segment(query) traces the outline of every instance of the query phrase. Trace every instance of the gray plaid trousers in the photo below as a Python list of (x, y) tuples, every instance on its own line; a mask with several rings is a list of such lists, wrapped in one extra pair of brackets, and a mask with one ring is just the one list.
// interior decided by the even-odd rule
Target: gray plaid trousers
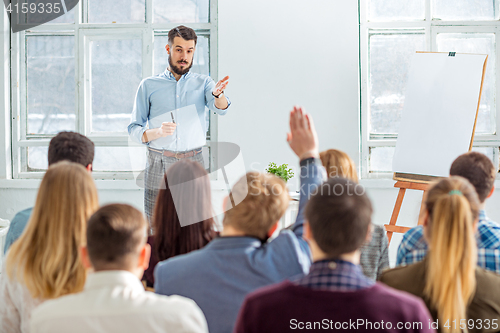
[[(164, 156), (147, 150), (147, 161), (144, 179), (145, 190), (144, 195), (144, 210), (150, 226), (150, 231), (152, 227), (154, 210), (154, 209), (159, 189), (164, 176), (168, 169), (180, 159), (177, 158)], [(185, 158), (199, 162), (205, 169), (203, 154), (201, 152), (194, 156)]]

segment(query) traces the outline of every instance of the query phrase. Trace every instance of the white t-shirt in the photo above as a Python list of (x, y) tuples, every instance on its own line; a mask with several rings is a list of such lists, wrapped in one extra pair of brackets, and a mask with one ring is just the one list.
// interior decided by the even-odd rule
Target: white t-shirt
[(182, 333), (187, 332), (208, 332), (206, 320), (201, 310), (193, 300), (179, 296), (163, 296), (145, 291), (139, 279), (131, 273), (126, 271), (102, 271), (88, 275), (86, 284), (83, 292), (66, 296), (53, 300), (47, 301), (33, 311), (30, 326), (32, 333), (51, 333), (66, 332), (78, 333), (143, 332), (147, 333), (164, 332)]

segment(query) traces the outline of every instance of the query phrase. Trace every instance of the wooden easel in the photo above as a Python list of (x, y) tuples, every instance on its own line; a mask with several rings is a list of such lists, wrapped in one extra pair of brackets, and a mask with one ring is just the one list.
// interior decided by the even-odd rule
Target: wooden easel
[[(393, 187), (399, 188), (399, 192), (391, 218), (390, 223), (384, 225), (387, 232), (388, 241), (390, 243), (393, 233), (404, 233), (412, 228), (407, 227), (397, 226), (396, 224), (403, 200), (407, 189), (418, 190), (424, 191), (423, 199), (431, 181), (439, 179), (440, 177), (429, 176), (395, 172), (393, 179), (397, 181)], [(483, 65), (481, 81), (477, 105), (473, 128), (471, 135), (471, 138), (469, 146), (469, 151), (471, 151), (477, 122), (477, 117), (480, 105), (481, 97), (483, 86), (486, 66), (488, 58), (487, 54)], [(455, 57), (456, 53), (454, 52), (449, 52), (448, 57)], [(424, 201), (422, 200), (420, 211), (420, 214), (422, 212)], [(418, 224), (420, 226), (422, 222), (419, 217)], [(417, 51), (417, 53), (429, 53), (427, 52), (421, 52)]]
[[(424, 183), (405, 181), (397, 181), (394, 186), (395, 188), (399, 188), (399, 191), (393, 211), (389, 224), (385, 224), (384, 226), (386, 230), (389, 243), (390, 244), (392, 236), (394, 232), (399, 233), (405, 233), (412, 228), (409, 227), (397, 226), (396, 224), (397, 220), (402, 204), (405, 194), (407, 189), (418, 190), (424, 191), (424, 197), (429, 185), (428, 183)], [(423, 206), (424, 202), (422, 200), (421, 207), (421, 211)], [(420, 218), (419, 220), (419, 226), (421, 223)]]

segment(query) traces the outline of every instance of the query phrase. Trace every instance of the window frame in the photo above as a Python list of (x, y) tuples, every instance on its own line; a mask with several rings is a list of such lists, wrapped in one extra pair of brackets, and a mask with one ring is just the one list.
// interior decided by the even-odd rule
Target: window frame
[(369, 119), (370, 106), (369, 93), (369, 37), (371, 31), (378, 31), (387, 33), (422, 32), (425, 36), (426, 51), (437, 52), (436, 37), (438, 33), (495, 33), (496, 69), (495, 75), (496, 105), (496, 111), (495, 115), (496, 130), (494, 134), (475, 134), (473, 147), (482, 148), (493, 148), (493, 157), (496, 162), (500, 157), (500, 102), (498, 98), (500, 94), (500, 28), (498, 20), (484, 21), (455, 21), (433, 20), (431, 14), (431, 0), (425, 0), (425, 20), (405, 21), (368, 21), (369, 0), (359, 0), (359, 13), (360, 83), (360, 151), (360, 171), (362, 179), (385, 179), (392, 178), (393, 172), (374, 172), (370, 170), (370, 148), (385, 147), (395, 147), (397, 139), (397, 134), (369, 134)]
[[(52, 24), (50, 22), (37, 27), (16, 33), (10, 32), (10, 55), (11, 69), (10, 73), (11, 95), (11, 105), (10, 109), (12, 124), (12, 175), (14, 179), (38, 179), (43, 177), (45, 170), (28, 171), (27, 153), (22, 150), (31, 147), (48, 147), (50, 140), (55, 134), (47, 134), (27, 135), (27, 92), (26, 37), (34, 35), (69, 35), (75, 37), (75, 82), (76, 86), (75, 95), (75, 131), (85, 135), (93, 141), (96, 147), (145, 147), (140, 144), (131, 142), (127, 133), (107, 132), (96, 134), (91, 133), (91, 77), (89, 57), (90, 53), (89, 45), (91, 40), (102, 39), (119, 39), (123, 37), (140, 36), (142, 43), (142, 80), (159, 73), (154, 73), (154, 41), (155, 35), (164, 34), (173, 28), (183, 23), (153, 23), (153, 0), (145, 0), (145, 23), (115, 23), (111, 24), (91, 23), (84, 23), (84, 18), (88, 17), (88, 0), (80, 0), (74, 10), (75, 22)], [(216, 82), (218, 77), (218, 50), (217, 31), (218, 27), (217, 12), (218, 0), (209, 0), (209, 23), (184, 23), (200, 34), (209, 37), (209, 67), (210, 75)], [(114, 179), (133, 180), (138, 172), (130, 171), (105, 171), (103, 172), (93, 172), (94, 179)], [(210, 135), (207, 135), (207, 147), (211, 141), (217, 142), (218, 134), (218, 122), (215, 112), (209, 111), (210, 117)], [(215, 152), (210, 152), (209, 165), (212, 170), (216, 167), (216, 159)], [(133, 109), (130, 105), (130, 114)]]

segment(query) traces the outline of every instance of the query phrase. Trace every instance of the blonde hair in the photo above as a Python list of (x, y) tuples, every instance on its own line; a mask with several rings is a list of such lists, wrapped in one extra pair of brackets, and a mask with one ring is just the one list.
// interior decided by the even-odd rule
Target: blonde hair
[[(466, 309), (474, 294), (476, 285), (475, 272), (477, 261), (477, 247), (473, 225), (479, 214), (479, 200), (474, 188), (467, 180), (461, 177), (450, 177), (433, 184), (428, 192), (426, 203), (426, 208), (429, 215), (429, 222), (426, 232), (429, 242), (429, 249), (427, 263), (427, 273), (424, 291), (424, 295), (429, 299), (432, 306), (436, 308), (442, 332), (461, 332), (460, 327), (452, 325), (454, 319), (458, 324), (461, 319), (466, 319)], [(442, 326), (449, 320), (450, 329)]]
[(358, 182), (358, 177), (356, 167), (352, 159), (344, 152), (339, 150), (334, 149), (330, 149), (320, 153), (320, 157), (321, 161), (327, 172), (328, 178), (342, 177), (349, 179), (353, 181)]
[(64, 295), (81, 291), (85, 283), (86, 275), (80, 256), (80, 247), (85, 244), (86, 222), (90, 216), (98, 207), (97, 191), (93, 180), (88, 171), (79, 164), (64, 161), (50, 165), (41, 183), (33, 212), (24, 232), (12, 246), (6, 258), (7, 273), (11, 279), (15, 278), (24, 283), (33, 298), (52, 299)]
[[(271, 174), (255, 172), (249, 172), (244, 176), (233, 186), (227, 202), (226, 211), (223, 221), (223, 225), (230, 225), (245, 233), (248, 236), (253, 236), (261, 239), (265, 239), (268, 232), (283, 215), (288, 207), (290, 197), (285, 183), (282, 179)], [(234, 208), (229, 209), (232, 205)]]

